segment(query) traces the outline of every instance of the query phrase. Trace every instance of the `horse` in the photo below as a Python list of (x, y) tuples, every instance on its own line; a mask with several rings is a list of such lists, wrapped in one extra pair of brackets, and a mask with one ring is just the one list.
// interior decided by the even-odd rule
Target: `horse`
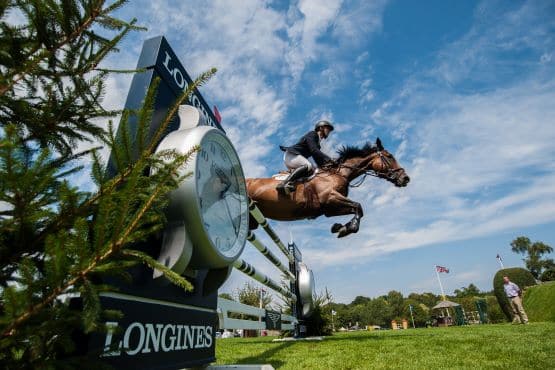
[[(307, 181), (295, 183), (295, 191), (288, 194), (284, 194), (276, 190), (276, 186), (280, 181), (275, 178), (246, 178), (248, 195), (267, 218), (282, 221), (291, 221), (303, 219), (313, 219), (323, 215), (329, 217), (353, 214), (353, 218), (345, 224), (335, 223), (331, 228), (331, 233), (336, 233), (339, 238), (358, 232), (363, 212), (361, 204), (348, 198), (349, 187), (355, 187), (360, 185), (368, 175), (384, 179), (399, 187), (406, 187), (410, 180), (404, 169), (397, 162), (393, 155), (383, 148), (381, 141), (378, 137), (374, 145), (368, 142), (361, 147), (345, 146), (337, 150), (338, 158), (330, 164), (323, 166)], [(357, 184), (351, 185), (351, 182), (363, 175)], [(250, 222), (251, 230), (257, 227), (256, 222)]]

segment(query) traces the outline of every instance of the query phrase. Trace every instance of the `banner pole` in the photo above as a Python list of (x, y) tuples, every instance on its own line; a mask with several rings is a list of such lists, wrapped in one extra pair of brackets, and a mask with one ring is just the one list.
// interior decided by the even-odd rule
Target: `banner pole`
[(441, 290), (441, 294), (444, 302), (445, 300), (446, 302), (446, 297), (444, 291), (440, 278), (438, 270), (436, 264), (435, 269), (435, 270), (439, 285)]

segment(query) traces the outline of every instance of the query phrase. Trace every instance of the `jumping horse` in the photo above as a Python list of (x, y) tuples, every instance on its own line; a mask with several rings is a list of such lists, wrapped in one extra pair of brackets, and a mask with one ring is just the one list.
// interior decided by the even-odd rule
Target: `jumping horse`
[[(289, 194), (281, 194), (275, 189), (280, 180), (273, 178), (247, 178), (247, 188), (249, 196), (267, 218), (284, 221), (316, 218), (322, 215), (329, 217), (353, 214), (353, 218), (345, 224), (335, 223), (331, 228), (331, 233), (337, 233), (339, 238), (358, 232), (363, 212), (361, 204), (348, 198), (349, 187), (355, 187), (360, 185), (368, 175), (385, 179), (398, 187), (406, 187), (410, 179), (403, 168), (399, 166), (394, 156), (384, 149), (379, 137), (375, 144), (367, 143), (361, 147), (346, 146), (338, 150), (338, 157), (334, 162), (319, 169), (313, 177), (306, 181), (300, 181), (295, 184), (295, 191)], [(350, 183), (362, 176), (355, 185)], [(250, 228), (256, 228), (256, 223), (252, 222)]]

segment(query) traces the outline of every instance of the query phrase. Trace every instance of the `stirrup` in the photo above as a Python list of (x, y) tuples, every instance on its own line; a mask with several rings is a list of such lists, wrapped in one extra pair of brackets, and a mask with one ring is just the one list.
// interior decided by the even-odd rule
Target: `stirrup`
[(281, 182), (276, 186), (276, 190), (279, 192), (287, 195), (296, 190), (296, 189), (295, 185), (289, 182)]

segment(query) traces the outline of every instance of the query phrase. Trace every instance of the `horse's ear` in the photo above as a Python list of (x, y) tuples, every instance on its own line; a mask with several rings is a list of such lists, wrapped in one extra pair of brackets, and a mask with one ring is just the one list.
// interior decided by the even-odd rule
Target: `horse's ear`
[(381, 151), (385, 149), (384, 148), (381, 141), (379, 137), (376, 140), (376, 146), (380, 152)]

